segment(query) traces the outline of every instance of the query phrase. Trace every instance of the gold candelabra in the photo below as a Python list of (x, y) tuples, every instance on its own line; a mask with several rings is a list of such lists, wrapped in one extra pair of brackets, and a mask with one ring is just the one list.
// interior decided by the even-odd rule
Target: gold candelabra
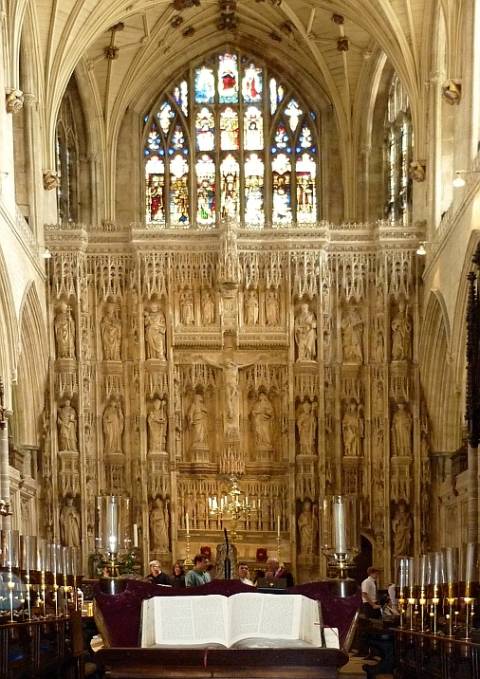
[[(244, 520), (256, 512), (260, 509), (260, 499), (249, 502), (249, 498), (244, 494), (239, 485), (238, 477), (235, 475), (228, 476), (229, 486), (225, 493), (218, 499), (216, 495), (208, 498), (208, 505), (210, 517), (219, 517), (224, 525), (228, 524), (231, 536), (233, 541), (240, 539), (237, 532), (239, 522)], [(277, 546), (279, 552), (279, 544)]]

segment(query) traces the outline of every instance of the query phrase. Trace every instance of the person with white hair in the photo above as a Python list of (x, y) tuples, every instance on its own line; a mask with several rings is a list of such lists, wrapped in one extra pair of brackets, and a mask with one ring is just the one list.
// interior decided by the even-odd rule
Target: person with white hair
[(169, 576), (161, 570), (161, 563), (157, 560), (153, 560), (149, 562), (150, 572), (146, 577), (147, 581), (153, 584), (160, 585), (164, 585), (171, 586), (171, 581)]

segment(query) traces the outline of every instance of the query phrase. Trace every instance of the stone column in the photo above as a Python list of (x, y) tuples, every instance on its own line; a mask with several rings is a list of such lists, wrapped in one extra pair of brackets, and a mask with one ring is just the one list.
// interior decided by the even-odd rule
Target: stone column
[(2, 528), (10, 528), (10, 515), (2, 512), (8, 512), (10, 508), (10, 490), (9, 467), (8, 427), (8, 412), (4, 405), (4, 389), (3, 382), (0, 377), (0, 514), (2, 517)]

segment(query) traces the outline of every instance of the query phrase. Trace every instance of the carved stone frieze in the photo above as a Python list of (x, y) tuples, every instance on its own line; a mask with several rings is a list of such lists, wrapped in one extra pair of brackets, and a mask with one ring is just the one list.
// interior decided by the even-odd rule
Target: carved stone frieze
[[(236, 529), (244, 534), (238, 555), (254, 555), (258, 544), (274, 553), (280, 519), (283, 556), (303, 578), (320, 577), (324, 562), (319, 556), (317, 500), (327, 494), (356, 493), (360, 499), (361, 522), (366, 535), (371, 536), (374, 561), (390, 569), (394, 538), (394, 521), (399, 548), (404, 508), (411, 515), (409, 548), (427, 541), (428, 525), (412, 515), (414, 506), (426, 515), (430, 472), (428, 418), (422, 414), (417, 393), (418, 285), (415, 253), (417, 238), (415, 229), (384, 221), (375, 224), (313, 225), (311, 229), (246, 229), (228, 221), (218, 229), (192, 231), (188, 241), (176, 231), (158, 229), (105, 232), (81, 227), (47, 228), (46, 241), (53, 254), (49, 270), (49, 310), (53, 385), (47, 417), (53, 436), (45, 436), (48, 461), (43, 474), (42, 499), (48, 535), (60, 534), (60, 516), (53, 511), (53, 497), (70, 498), (88, 540), (82, 546), (85, 561), (94, 547), (95, 495), (104, 492), (130, 495), (145, 558), (183, 558), (187, 512), (195, 548), (221, 541), (222, 519), (209, 513), (208, 498), (224, 496), (233, 473), (254, 510), (241, 519)], [(421, 492), (412, 481), (413, 463), (419, 456), (423, 476)]]

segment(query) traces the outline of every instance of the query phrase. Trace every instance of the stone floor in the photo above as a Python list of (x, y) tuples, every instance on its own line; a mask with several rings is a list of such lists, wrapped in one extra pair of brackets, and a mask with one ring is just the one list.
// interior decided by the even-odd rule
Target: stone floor
[[(374, 665), (377, 661), (368, 661), (360, 657), (356, 657), (351, 655), (348, 663), (340, 669), (338, 675), (340, 679), (357, 679), (360, 677), (365, 677), (366, 675), (362, 668), (363, 664), (369, 664)], [(378, 674), (375, 679), (393, 679), (393, 674)]]

